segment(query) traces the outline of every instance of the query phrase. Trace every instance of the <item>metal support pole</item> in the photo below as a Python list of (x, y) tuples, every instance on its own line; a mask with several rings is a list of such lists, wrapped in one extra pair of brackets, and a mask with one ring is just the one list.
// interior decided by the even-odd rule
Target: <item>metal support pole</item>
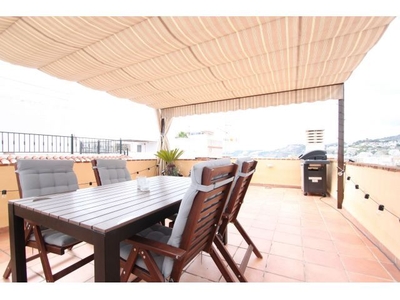
[(123, 151), (122, 148), (122, 140), (120, 137), (120, 153), (121, 155)]
[(339, 99), (338, 102), (338, 153), (337, 162), (338, 166), (337, 179), (337, 208), (341, 210), (344, 197), (344, 172), (345, 168), (344, 163), (344, 99)]

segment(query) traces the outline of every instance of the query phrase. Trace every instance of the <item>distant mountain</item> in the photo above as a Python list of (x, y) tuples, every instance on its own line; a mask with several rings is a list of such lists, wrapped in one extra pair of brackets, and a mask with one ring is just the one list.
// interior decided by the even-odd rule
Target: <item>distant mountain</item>
[[(366, 155), (375, 156), (396, 156), (400, 151), (400, 134), (398, 135), (374, 139), (366, 139), (357, 141), (351, 144), (345, 143), (344, 147), (345, 149), (345, 158), (357, 161), (357, 157)], [(224, 155), (232, 157), (248, 156), (262, 158), (298, 158), (298, 156), (305, 153), (306, 146), (302, 144), (291, 144), (284, 147), (272, 150), (238, 150), (224, 153)], [(327, 153), (328, 157), (334, 157), (337, 155), (338, 147), (338, 143), (332, 143), (330, 144), (326, 144), (324, 149)]]
[(271, 150), (238, 150), (224, 153), (224, 155), (232, 157), (250, 156), (251, 157), (280, 158), (297, 157), (305, 152), (305, 145), (299, 144), (291, 144), (282, 148)]
[(400, 141), (400, 134), (398, 135), (392, 136), (380, 138), (374, 139), (366, 139), (357, 141), (352, 144), (356, 145), (361, 143), (365, 143), (367, 142), (371, 143), (378, 142), (398, 141)]

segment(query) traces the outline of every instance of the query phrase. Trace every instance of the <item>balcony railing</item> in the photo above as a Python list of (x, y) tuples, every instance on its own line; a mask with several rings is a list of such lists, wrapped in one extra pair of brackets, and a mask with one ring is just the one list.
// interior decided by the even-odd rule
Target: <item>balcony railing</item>
[(0, 131), (0, 137), (1, 141), (0, 148), (0, 153), (46, 153), (95, 154), (107, 154), (116, 153), (128, 155), (129, 148), (125, 142), (121, 139), (117, 140), (113, 139), (94, 138), (86, 137), (78, 137), (73, 135), (67, 136), (42, 134), (11, 132), (4, 132)]

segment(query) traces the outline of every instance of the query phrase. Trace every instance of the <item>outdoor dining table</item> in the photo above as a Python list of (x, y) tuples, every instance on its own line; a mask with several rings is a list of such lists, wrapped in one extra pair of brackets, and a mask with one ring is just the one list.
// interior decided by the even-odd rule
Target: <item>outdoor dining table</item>
[(37, 224), (60, 231), (93, 245), (94, 251), (94, 273), (96, 282), (118, 282), (120, 278), (119, 248), (120, 242), (157, 222), (166, 218), (177, 212), (183, 196), (190, 184), (190, 177), (161, 176), (147, 177), (149, 187), (148, 191), (142, 191), (138, 189), (136, 180), (110, 184), (102, 186), (79, 189), (73, 192), (37, 197), (32, 197), (9, 201), (9, 220), (10, 242), (12, 265), (12, 282), (27, 282), (27, 275), (24, 233), (24, 220), (28, 220)]

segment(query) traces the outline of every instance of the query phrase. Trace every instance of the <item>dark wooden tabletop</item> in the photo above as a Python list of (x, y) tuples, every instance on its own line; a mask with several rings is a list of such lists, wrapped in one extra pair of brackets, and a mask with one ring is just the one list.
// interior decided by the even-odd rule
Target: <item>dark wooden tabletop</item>
[(88, 228), (101, 232), (106, 232), (122, 225), (127, 222), (131, 222), (155, 211), (181, 200), (183, 195), (190, 185), (190, 178), (167, 176), (148, 177), (149, 187), (149, 191), (141, 191), (137, 189), (137, 185), (135, 180), (90, 188), (80, 189), (75, 192), (39, 197), (26, 198), (13, 201), (16, 206), (58, 219), (62, 221)]

